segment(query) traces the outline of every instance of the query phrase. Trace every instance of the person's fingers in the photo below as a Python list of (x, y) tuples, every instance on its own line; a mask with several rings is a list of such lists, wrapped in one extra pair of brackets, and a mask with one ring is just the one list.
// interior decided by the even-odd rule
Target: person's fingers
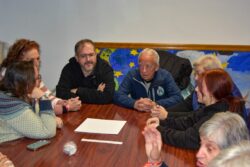
[(56, 120), (57, 128), (62, 128), (63, 126), (63, 122), (61, 118), (57, 117), (56, 116)]
[(14, 167), (14, 163), (13, 165), (12, 161), (10, 161), (9, 159), (5, 161), (4, 164), (5, 165), (7, 166), (5, 167)]
[(158, 112), (152, 112), (151, 110), (151, 117), (158, 117), (159, 118), (160, 117), (160, 113)]
[(2, 164), (9, 159), (6, 157), (8, 156), (4, 155), (0, 158), (0, 163), (2, 163)]
[(146, 121), (146, 125), (148, 125), (152, 123), (152, 119), (151, 118)]
[(153, 141), (152, 144), (152, 150), (150, 154), (150, 156), (151, 160), (156, 161), (158, 161), (160, 158), (160, 151), (162, 151), (158, 149), (158, 145), (156, 141)]
[(143, 98), (141, 98), (137, 100), (139, 104), (140, 103), (143, 103)]
[(152, 110), (151, 108), (151, 113), (160, 113), (158, 109), (153, 108)]
[(76, 97), (68, 99), (71, 101), (78, 101), (79, 100), (79, 96)]
[(155, 123), (155, 120), (152, 118), (147, 121), (147, 125), (149, 125)]
[(105, 86), (105, 83), (102, 83), (101, 87), (102, 85), (102, 88), (105, 88), (106, 84)]
[(100, 88), (101, 88), (106, 85), (103, 83), (101, 83), (97, 86)]
[(148, 137), (149, 137), (150, 133), (151, 135), (150, 127), (145, 126), (143, 132), (143, 134)]
[(148, 125), (153, 123), (157, 123), (157, 119), (158, 120), (155, 116), (154, 118), (149, 118), (147, 121), (147, 123)]
[(154, 113), (149, 114), (152, 116), (150, 117), (158, 117), (158, 114)]
[(77, 103), (79, 101), (79, 97), (77, 98), (73, 98), (69, 100), (69, 101), (73, 103)]
[(146, 141), (148, 137), (148, 131), (146, 130), (145, 129), (142, 133), (145, 138)]
[(158, 149), (161, 149), (162, 145), (162, 140), (160, 132), (155, 128), (152, 128), (150, 129), (154, 135), (156, 142), (157, 140)]
[(77, 100), (72, 100), (68, 102), (69, 105), (73, 107), (76, 107), (81, 106), (81, 101)]
[(153, 139), (154, 141), (154, 136), (150, 131), (146, 131), (145, 134), (145, 140), (146, 144), (152, 144)]
[(144, 109), (144, 105), (141, 103), (139, 103), (138, 106), (140, 110), (143, 110)]

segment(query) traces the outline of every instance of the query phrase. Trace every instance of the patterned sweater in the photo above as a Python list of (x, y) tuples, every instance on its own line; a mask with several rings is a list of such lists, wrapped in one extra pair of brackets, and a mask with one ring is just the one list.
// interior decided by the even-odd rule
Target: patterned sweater
[(51, 107), (47, 106), (40, 107), (40, 111), (36, 114), (31, 106), (27, 103), (17, 98), (11, 96), (0, 91), (0, 143), (17, 139), (25, 137), (36, 139), (41, 139), (54, 137), (56, 133), (56, 128), (55, 115)]

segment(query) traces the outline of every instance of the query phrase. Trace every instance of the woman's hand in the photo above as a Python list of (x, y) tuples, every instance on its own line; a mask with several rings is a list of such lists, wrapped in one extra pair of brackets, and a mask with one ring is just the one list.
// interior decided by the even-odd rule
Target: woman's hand
[(150, 117), (147, 121), (147, 125), (145, 126), (149, 127), (152, 127), (157, 128), (155, 127), (159, 126), (159, 118), (155, 117), (151, 118)]
[(146, 126), (144, 129), (145, 130), (141, 133), (144, 135), (145, 141), (145, 148), (149, 163), (150, 162), (160, 162), (161, 160), (161, 153), (162, 141), (160, 132), (155, 128)]
[(151, 116), (153, 117), (157, 117), (161, 120), (163, 120), (167, 119), (168, 113), (166, 109), (165, 111), (165, 108), (159, 105), (157, 105), (151, 109)]
[(31, 94), (28, 95), (30, 98), (37, 99), (41, 98), (45, 93), (46, 92), (43, 92), (40, 88), (36, 87), (33, 88), (35, 89), (33, 89)]
[(6, 155), (3, 155), (0, 151), (0, 167), (14, 167), (14, 163), (13, 165), (12, 161), (9, 160)]
[(57, 128), (60, 128), (60, 130), (63, 126), (63, 122), (61, 118), (59, 117), (54, 118), (56, 119), (56, 124)]

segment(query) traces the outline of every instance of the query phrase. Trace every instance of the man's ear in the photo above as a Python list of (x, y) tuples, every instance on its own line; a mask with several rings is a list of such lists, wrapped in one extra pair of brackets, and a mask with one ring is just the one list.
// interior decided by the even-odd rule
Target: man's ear
[(157, 64), (155, 71), (158, 71), (159, 69), (159, 64)]

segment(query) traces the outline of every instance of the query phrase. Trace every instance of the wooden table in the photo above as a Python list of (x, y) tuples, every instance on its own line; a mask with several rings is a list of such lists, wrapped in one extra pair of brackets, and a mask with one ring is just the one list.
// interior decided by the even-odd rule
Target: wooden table
[[(16, 167), (69, 167), (67, 166), (77, 167), (142, 167), (147, 160), (144, 144), (145, 144), (144, 138), (141, 132), (145, 125), (146, 120), (150, 117), (149, 113), (143, 113), (117, 106), (112, 104), (106, 105), (88, 105), (83, 106), (79, 112), (73, 112), (61, 115), (64, 122), (64, 126), (61, 130), (57, 130), (57, 133), (55, 137), (51, 139), (51, 144), (48, 145), (36, 151), (30, 151), (26, 149), (26, 145), (36, 141), (34, 140), (25, 138), (10, 142), (0, 144), (0, 151), (8, 156), (12, 160)], [(75, 133), (74, 129), (80, 125), (86, 118), (112, 119), (115, 120), (126, 120), (127, 122), (118, 135), (89, 134), (87, 133)], [(164, 144), (162, 152), (162, 159), (171, 167), (191, 167), (195, 166), (195, 151), (177, 148)], [(77, 151), (75, 155), (69, 156), (63, 153), (63, 146), (68, 141), (74, 141), (77, 146)], [(123, 145), (118, 145), (98, 143), (81, 142), (81, 138), (85, 138), (109, 140), (122, 141)]]

